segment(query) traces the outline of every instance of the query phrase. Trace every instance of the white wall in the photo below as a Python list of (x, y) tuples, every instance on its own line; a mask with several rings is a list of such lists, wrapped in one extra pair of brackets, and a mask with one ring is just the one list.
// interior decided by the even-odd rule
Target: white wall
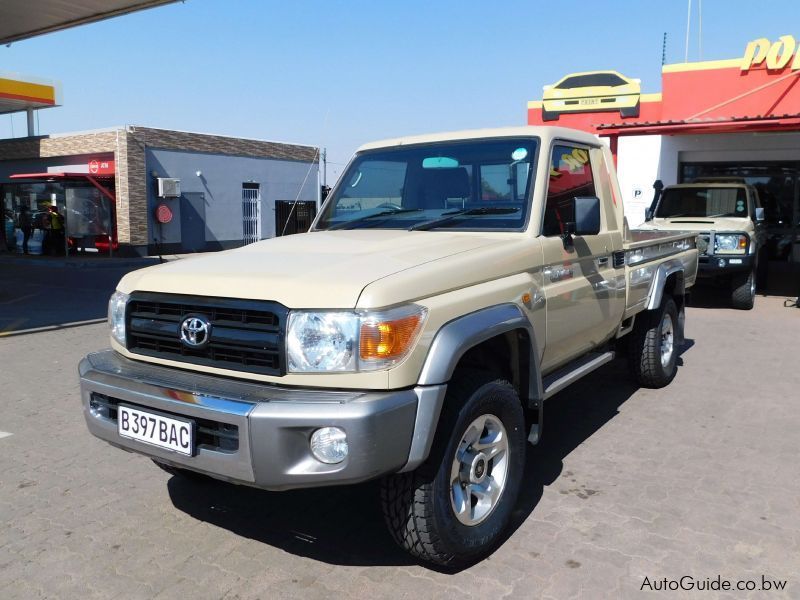
[(752, 133), (663, 136), (659, 177), (666, 185), (677, 183), (679, 163), (684, 162), (745, 162), (768, 161), (797, 161), (800, 156), (800, 133), (789, 132), (785, 133)]
[(800, 157), (800, 132), (782, 133), (748, 133), (660, 136), (620, 136), (618, 144), (618, 173), (625, 211), (630, 226), (634, 227), (644, 222), (644, 211), (651, 203), (653, 196), (652, 184), (658, 178), (667, 186), (678, 182), (680, 162), (726, 162), (797, 161)]
[(635, 227), (644, 222), (644, 211), (652, 202), (654, 191), (652, 186), (655, 180), (659, 178), (660, 159), (662, 152), (662, 136), (630, 136), (619, 138), (618, 143), (617, 165), (620, 188), (622, 193), (624, 210), (630, 227)]

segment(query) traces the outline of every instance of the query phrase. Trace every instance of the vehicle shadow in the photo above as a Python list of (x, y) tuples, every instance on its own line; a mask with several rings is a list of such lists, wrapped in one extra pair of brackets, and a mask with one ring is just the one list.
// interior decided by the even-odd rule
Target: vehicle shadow
[[(629, 376), (626, 359), (618, 359), (589, 375), (547, 400), (544, 415), (544, 431), (541, 441), (535, 446), (529, 446), (526, 458), (526, 470), (518, 502), (506, 535), (506, 540), (534, 512), (546, 488), (556, 482), (562, 475), (564, 459), (581, 444), (588, 439), (618, 414), (620, 408), (639, 388)], [(686, 352), (694, 342), (688, 339), (681, 352)]]
[(692, 288), (687, 305), (689, 308), (718, 309), (732, 308), (731, 299), (731, 295), (729, 287), (720, 285), (706, 284), (702, 285), (696, 285)]
[[(417, 562), (395, 545), (383, 522), (379, 500), (379, 488), (376, 482), (353, 486), (274, 492), (270, 492), (208, 480), (197, 480), (174, 475), (168, 482), (168, 492), (175, 507), (193, 517), (259, 542), (277, 547), (287, 552), (330, 564), (351, 566), (410, 565)], [(512, 516), (512, 521), (503, 542), (535, 511), (545, 489), (561, 476), (564, 458), (618, 414), (620, 406), (639, 388), (629, 379), (625, 360), (619, 358), (548, 400), (543, 438), (538, 446), (528, 446), (526, 470), (521, 494)], [(690, 339), (680, 353), (693, 346)]]
[(357, 566), (400, 565), (414, 565), (414, 560), (395, 545), (384, 524), (380, 506), (378, 482), (372, 482), (360, 485), (272, 492), (210, 480), (173, 476), (168, 482), (168, 492), (175, 507), (193, 517), (253, 540), (279, 548), (287, 552), (331, 564)]

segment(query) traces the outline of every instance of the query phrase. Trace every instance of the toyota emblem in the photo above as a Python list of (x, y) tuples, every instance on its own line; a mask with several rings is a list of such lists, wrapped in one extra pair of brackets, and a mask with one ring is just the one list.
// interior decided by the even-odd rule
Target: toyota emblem
[(199, 349), (207, 345), (210, 339), (211, 329), (211, 325), (205, 316), (198, 315), (190, 315), (183, 320), (180, 326), (180, 338), (184, 345), (190, 348)]

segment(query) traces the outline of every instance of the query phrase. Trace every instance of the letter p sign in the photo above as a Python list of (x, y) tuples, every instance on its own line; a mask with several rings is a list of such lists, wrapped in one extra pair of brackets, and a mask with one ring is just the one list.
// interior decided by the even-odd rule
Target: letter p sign
[(763, 63), (766, 58), (771, 45), (771, 42), (766, 38), (759, 38), (748, 43), (746, 47), (745, 54), (742, 61), (741, 67), (741, 71), (747, 71), (753, 66), (757, 64)]

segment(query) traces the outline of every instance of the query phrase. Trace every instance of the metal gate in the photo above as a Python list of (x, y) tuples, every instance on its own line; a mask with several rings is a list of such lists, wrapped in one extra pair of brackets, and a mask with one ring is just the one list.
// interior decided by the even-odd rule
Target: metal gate
[(317, 206), (315, 201), (282, 201), (278, 200), (275, 204), (276, 218), (276, 236), (287, 235), (306, 232), (308, 231), (316, 215)]
[(260, 184), (243, 184), (242, 191), (243, 225), (243, 244), (247, 245), (261, 240), (261, 207)]

